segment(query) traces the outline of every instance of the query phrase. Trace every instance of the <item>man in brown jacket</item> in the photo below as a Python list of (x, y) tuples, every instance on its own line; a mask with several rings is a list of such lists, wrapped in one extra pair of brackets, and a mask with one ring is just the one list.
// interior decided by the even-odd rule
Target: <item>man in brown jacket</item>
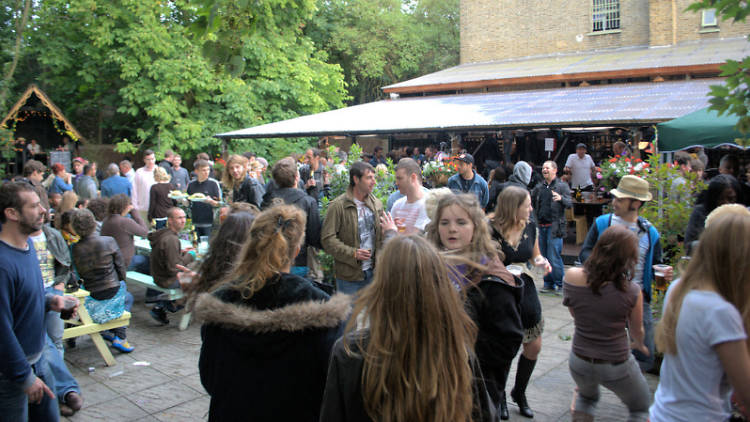
[(383, 213), (383, 205), (372, 193), (376, 183), (374, 169), (370, 164), (363, 162), (355, 162), (349, 170), (350, 183), (347, 192), (332, 201), (329, 206), (321, 232), (321, 242), (324, 250), (334, 258), (337, 291), (349, 294), (355, 294), (372, 280), (376, 254), (383, 241), (383, 235), (379, 220)]
[[(177, 277), (178, 270), (176, 265), (186, 265), (194, 260), (194, 256), (182, 250), (178, 234), (184, 227), (186, 223), (186, 215), (180, 208), (174, 207), (168, 211), (167, 227), (149, 234), (148, 238), (152, 249), (150, 257), (150, 271), (155, 283), (160, 287), (175, 289), (180, 287)], [(172, 301), (161, 301), (150, 312), (151, 316), (159, 322), (165, 325), (169, 323), (166, 311), (175, 312), (179, 310)]]

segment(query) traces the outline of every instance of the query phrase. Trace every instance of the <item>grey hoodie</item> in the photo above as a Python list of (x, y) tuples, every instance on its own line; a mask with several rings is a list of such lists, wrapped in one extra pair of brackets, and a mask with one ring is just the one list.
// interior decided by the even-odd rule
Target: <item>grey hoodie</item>
[(523, 161), (520, 161), (515, 164), (512, 176), (515, 176), (515, 179), (522, 181), (524, 185), (528, 186), (531, 178), (532, 170), (531, 166), (527, 163)]

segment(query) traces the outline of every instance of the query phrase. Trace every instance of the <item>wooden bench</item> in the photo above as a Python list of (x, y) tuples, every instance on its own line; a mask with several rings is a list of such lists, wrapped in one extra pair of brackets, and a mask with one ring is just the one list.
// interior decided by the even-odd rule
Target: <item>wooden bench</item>
[[(184, 297), (183, 291), (179, 288), (175, 289), (165, 288), (156, 285), (152, 277), (151, 276), (134, 271), (128, 271), (126, 275), (126, 282), (140, 285), (161, 292), (160, 298), (171, 301), (178, 300)], [(191, 317), (191, 313), (185, 312), (180, 320), (179, 329), (182, 331), (186, 330), (189, 325)]]
[(102, 324), (95, 323), (91, 318), (83, 303), (89, 292), (82, 289), (65, 295), (76, 297), (80, 303), (78, 309), (78, 320), (66, 320), (65, 322), (75, 326), (64, 329), (63, 339), (73, 338), (85, 335), (89, 335), (100, 354), (103, 358), (108, 366), (114, 366), (116, 362), (108, 346), (105, 342), (100, 333), (115, 328), (128, 326), (131, 316), (129, 312), (125, 311), (121, 317)]

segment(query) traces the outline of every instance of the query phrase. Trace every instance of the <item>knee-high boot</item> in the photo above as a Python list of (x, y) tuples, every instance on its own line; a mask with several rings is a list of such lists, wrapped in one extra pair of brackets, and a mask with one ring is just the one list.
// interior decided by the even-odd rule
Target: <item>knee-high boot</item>
[(528, 359), (524, 356), (522, 354), (519, 359), (518, 364), (515, 381), (515, 385), (510, 395), (514, 401), (518, 405), (520, 414), (528, 418), (533, 418), (534, 415), (528, 404), (525, 393), (532, 373), (537, 361)]

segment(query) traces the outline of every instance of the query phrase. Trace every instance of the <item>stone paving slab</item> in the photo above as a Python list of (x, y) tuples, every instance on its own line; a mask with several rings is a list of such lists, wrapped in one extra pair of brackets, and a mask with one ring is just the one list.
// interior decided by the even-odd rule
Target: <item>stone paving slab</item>
[[(107, 367), (89, 338), (79, 338), (76, 347), (66, 350), (65, 360), (81, 386), (84, 399), (84, 408), (71, 418), (61, 420), (74, 422), (95, 421), (147, 421), (152, 422), (181, 421), (203, 421), (207, 419), (210, 398), (201, 385), (197, 365), (201, 346), (200, 327), (194, 324), (182, 332), (177, 329), (181, 312), (170, 316), (172, 323), (168, 326), (160, 326), (149, 317), (150, 306), (144, 304), (145, 289), (133, 287), (131, 291), (136, 297), (127, 338), (136, 349), (128, 355), (112, 350), (118, 365)], [(570, 421), (569, 410), (575, 384), (569, 374), (568, 361), (574, 327), (572, 319), (560, 296), (552, 294), (540, 294), (545, 320), (542, 350), (527, 392), (529, 402), (536, 415), (533, 421)], [(602, 388), (600, 402), (597, 408), (597, 420), (622, 421), (627, 420), (627, 409), (612, 392)], [(518, 414), (518, 409), (509, 396), (508, 403), (512, 421), (530, 421)], [(508, 379), (507, 393), (512, 389), (515, 378), (515, 361)], [(658, 382), (658, 377), (646, 375), (652, 394)], [(134, 363), (148, 362), (149, 366), (136, 366)]]

